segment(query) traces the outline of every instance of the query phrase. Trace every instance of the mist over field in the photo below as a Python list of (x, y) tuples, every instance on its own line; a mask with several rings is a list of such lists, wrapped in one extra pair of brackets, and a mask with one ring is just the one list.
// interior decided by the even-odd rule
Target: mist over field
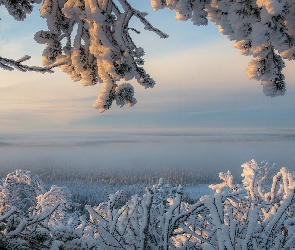
[(259, 161), (268, 160), (271, 164), (275, 163), (280, 167), (284, 166), (295, 171), (294, 162), (295, 135), (294, 130), (277, 130), (262, 132), (264, 130), (238, 132), (229, 130), (217, 132), (193, 132), (189, 133), (169, 132), (131, 133), (97, 133), (92, 132), (78, 133), (69, 132), (65, 133), (36, 133), (14, 134), (6, 133), (1, 135), (0, 140), (1, 177), (17, 169), (30, 170), (41, 176), (44, 181), (63, 181), (71, 179), (80, 180), (95, 180), (99, 182), (132, 184), (137, 183), (149, 183), (154, 182), (161, 177), (165, 177), (174, 184), (191, 185), (198, 183), (209, 183), (218, 181), (218, 172), (230, 170), (237, 179), (241, 174), (241, 164), (252, 159)]

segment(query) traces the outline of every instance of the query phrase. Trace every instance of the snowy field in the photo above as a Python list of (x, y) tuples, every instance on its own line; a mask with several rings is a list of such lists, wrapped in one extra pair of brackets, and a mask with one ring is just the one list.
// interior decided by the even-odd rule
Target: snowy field
[(136, 193), (142, 193), (147, 185), (157, 184), (159, 178), (164, 177), (169, 184), (176, 185), (181, 185), (185, 187), (185, 196), (193, 200), (202, 195), (211, 193), (208, 184), (219, 182), (218, 173), (230, 170), (238, 182), (240, 180), (241, 164), (252, 159), (259, 161), (267, 160), (271, 163), (277, 163), (279, 168), (284, 166), (291, 170), (295, 170), (294, 163), (294, 153), (295, 143), (293, 130), (283, 130), (261, 131), (245, 131), (210, 132), (174, 133), (129, 133), (122, 134), (110, 133), (64, 133), (2, 134), (0, 138), (0, 157), (1, 161), (0, 176), (4, 177), (9, 173), (18, 169), (29, 170), (39, 175), (46, 184), (67, 186), (73, 195), (73, 200), (83, 203), (93, 204), (106, 200), (109, 194), (115, 192), (120, 189), (124, 190), (125, 196), (129, 197)]

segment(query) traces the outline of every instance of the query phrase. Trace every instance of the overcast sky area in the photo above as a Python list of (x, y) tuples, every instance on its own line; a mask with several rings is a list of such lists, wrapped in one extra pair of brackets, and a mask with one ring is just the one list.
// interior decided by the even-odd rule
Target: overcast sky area
[[(133, 0), (134, 7), (149, 13), (148, 18), (152, 24), (169, 35), (169, 39), (160, 39), (156, 34), (143, 30), (143, 26), (135, 20), (132, 24), (143, 32), (133, 35), (136, 44), (145, 49), (145, 70), (158, 82), (153, 89), (145, 89), (134, 81), (135, 93), (138, 103), (132, 108), (114, 106), (103, 114), (91, 108), (102, 86), (83, 87), (80, 82), (73, 82), (69, 76), (56, 69), (54, 74), (21, 73), (16, 71), (10, 72), (1, 69), (0, 85), (0, 164), (6, 168), (37, 166), (47, 164), (69, 166), (92, 165), (115, 166), (120, 162), (120, 166), (182, 167), (186, 166), (203, 168), (220, 166), (221, 172), (254, 158), (259, 161), (268, 160), (290, 168), (294, 168), (295, 138), (295, 79), (294, 62), (286, 62), (285, 74), (287, 85), (287, 91), (283, 97), (269, 98), (264, 96), (260, 82), (249, 80), (244, 72), (251, 58), (240, 55), (227, 38), (218, 32), (217, 27), (211, 24), (206, 27), (198, 27), (189, 22), (178, 21), (174, 19), (175, 12), (166, 10), (152, 11), (149, 0)], [(0, 56), (17, 59), (25, 54), (32, 55), (29, 65), (41, 65), (41, 56), (44, 46), (36, 43), (33, 39), (34, 34), (41, 29), (46, 30), (46, 22), (39, 17), (38, 8), (23, 22), (15, 22), (1, 5), (0, 38)]]

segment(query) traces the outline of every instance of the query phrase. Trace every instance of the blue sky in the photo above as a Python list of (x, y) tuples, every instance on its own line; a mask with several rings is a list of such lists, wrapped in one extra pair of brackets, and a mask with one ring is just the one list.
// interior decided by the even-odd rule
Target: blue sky
[[(142, 26), (135, 21), (133, 26), (142, 30), (142, 34), (134, 36), (136, 43), (145, 49), (145, 70), (158, 82), (154, 88), (146, 90), (133, 81), (138, 102), (133, 108), (119, 108), (115, 106), (102, 114), (91, 107), (98, 94), (101, 86), (83, 87), (81, 83), (71, 81), (69, 77), (57, 69), (54, 74), (46, 74), (11, 72), (1, 70), (0, 85), (0, 156), (2, 167), (41, 166), (46, 163), (52, 166), (99, 165), (107, 167), (112, 165), (147, 166), (162, 168), (173, 166), (195, 166), (204, 168), (220, 166), (221, 171), (226, 171), (229, 166), (237, 167), (244, 162), (255, 158), (259, 161), (266, 159), (288, 167), (293, 167), (295, 120), (295, 83), (294, 62), (286, 62), (285, 74), (287, 85), (287, 91), (284, 97), (270, 98), (265, 97), (259, 82), (249, 80), (244, 72), (251, 58), (240, 55), (227, 38), (219, 33), (216, 26), (198, 27), (189, 22), (175, 21), (173, 12), (166, 10), (152, 11), (148, 0), (132, 0), (136, 7), (150, 13), (148, 17), (151, 23), (170, 35), (169, 39), (161, 39), (151, 32), (144, 31)], [(45, 23), (38, 15), (38, 9), (24, 22), (16, 22), (9, 17), (2, 6), (0, 12), (0, 46), (1, 56), (17, 59), (26, 54), (33, 56), (30, 65), (40, 65), (43, 46), (36, 44), (33, 38), (36, 31), (46, 28)], [(80, 143), (68, 145), (67, 140), (73, 137)], [(96, 142), (89, 146), (91, 139)]]

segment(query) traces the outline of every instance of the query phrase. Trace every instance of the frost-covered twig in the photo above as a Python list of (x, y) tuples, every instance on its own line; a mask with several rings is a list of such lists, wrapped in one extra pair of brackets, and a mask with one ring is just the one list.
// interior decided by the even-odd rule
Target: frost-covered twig
[(293, 0), (275, 1), (246, 0), (248, 1), (232, 0), (166, 0), (151, 0), (151, 4), (154, 10), (166, 8), (176, 11), (176, 19), (185, 21), (190, 20), (196, 25), (207, 25), (209, 20), (218, 26), (219, 31), (234, 42), (234, 47), (238, 49), (241, 54), (253, 57), (248, 66), (246, 73), (249, 78), (260, 81), (263, 86), (263, 91), (266, 96), (274, 97), (285, 94), (286, 89), (285, 82), (285, 78), (282, 71), (285, 66), (283, 59), (291, 60), (295, 60), (295, 34), (294, 17), (295, 5)]
[[(237, 250), (260, 249), (264, 250), (273, 249), (291, 250), (295, 243), (295, 219), (295, 187), (294, 176), (284, 167), (273, 176), (271, 183), (266, 182), (270, 177), (270, 171), (274, 166), (270, 166), (267, 162), (257, 163), (254, 159), (242, 165), (242, 184), (235, 184), (234, 179), (230, 172), (220, 173), (221, 184), (209, 185), (216, 193), (201, 197), (193, 204), (188, 204), (182, 200), (182, 187), (172, 187), (161, 178), (158, 184), (148, 187), (143, 195), (136, 195), (126, 201), (122, 201), (122, 191), (118, 191), (114, 194), (110, 194), (108, 202), (104, 202), (95, 207), (85, 206), (90, 216), (89, 220), (70, 213), (66, 210), (72, 203), (67, 188), (52, 186), (47, 192), (43, 189), (41, 180), (29, 172), (19, 170), (8, 175), (0, 188), (0, 237), (6, 249), (18, 249), (14, 246), (9, 248), (9, 244), (29, 244), (30, 249), (46, 246), (68, 249), (112, 249), (116, 250), (131, 249), (197, 249), (214, 250), (227, 249)], [(30, 201), (31, 206), (27, 209), (19, 202), (24, 199)], [(37, 202), (32, 202), (37, 195)], [(20, 193), (21, 189), (26, 192)], [(30, 200), (26, 198), (32, 196)]]
[(25, 61), (29, 60), (31, 57), (27, 55), (26, 55), (21, 58), (17, 60), (9, 59), (1, 57), (0, 58), (0, 67), (6, 70), (12, 71), (12, 70), (16, 69), (23, 72), (31, 71), (35, 72), (44, 73), (53, 73), (53, 68), (58, 67), (64, 64), (66, 64), (66, 62), (62, 62), (48, 66), (44, 67), (32, 66), (21, 64)]
[(122, 5), (125, 10), (130, 10), (145, 26), (144, 28), (147, 30), (155, 32), (158, 35), (162, 38), (168, 38), (169, 36), (165, 33), (158, 29), (153, 26), (145, 17), (147, 14), (134, 9), (129, 3), (127, 0), (119, 0), (119, 1)]

